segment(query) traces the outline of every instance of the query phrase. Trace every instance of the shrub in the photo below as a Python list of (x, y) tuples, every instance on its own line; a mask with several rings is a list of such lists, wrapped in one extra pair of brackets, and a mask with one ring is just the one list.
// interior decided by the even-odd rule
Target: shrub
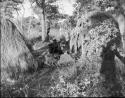
[(50, 96), (55, 97), (77, 97), (78, 90), (78, 86), (76, 84), (68, 83), (70, 82), (65, 82), (64, 78), (61, 76), (59, 76), (59, 80), (56, 84), (55, 82), (55, 86), (50, 87), (49, 92), (50, 92)]
[(70, 49), (72, 49), (72, 47), (75, 51), (76, 52), (80, 51), (79, 47), (80, 48), (81, 46), (81, 57), (82, 61), (86, 64), (82, 64), (88, 66), (88, 69), (92, 70), (92, 68), (94, 68), (93, 71), (98, 72), (100, 68), (101, 61), (101, 57), (100, 57), (102, 50), (102, 46), (106, 47), (107, 43), (111, 41), (116, 40), (114, 41), (117, 45), (118, 48), (119, 46), (121, 41), (120, 41), (121, 39), (118, 27), (118, 25), (114, 19), (108, 15), (102, 12), (93, 12), (86, 16), (82, 16), (79, 22), (76, 27), (72, 32), (70, 43)]

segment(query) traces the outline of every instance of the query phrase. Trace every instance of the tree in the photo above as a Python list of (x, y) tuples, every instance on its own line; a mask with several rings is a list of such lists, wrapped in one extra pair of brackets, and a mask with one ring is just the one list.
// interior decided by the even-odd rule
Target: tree
[(58, 13), (57, 8), (56, 6), (52, 5), (52, 3), (53, 3), (57, 0), (35, 0), (36, 4), (37, 4), (38, 8), (40, 8), (38, 12), (41, 18), (42, 32), (42, 39), (44, 42), (47, 36), (47, 31), (46, 24), (47, 18), (49, 22), (52, 18), (53, 19), (58, 16), (57, 13)]
[(45, 24), (45, 0), (41, 0), (41, 3), (40, 0), (36, 0), (37, 5), (41, 8), (41, 19), (42, 31), (42, 40), (44, 41), (46, 36), (46, 32), (45, 29), (46, 31), (45, 27), (46, 29)]
[(76, 10), (77, 11), (77, 15), (75, 16), (79, 17), (83, 16), (88, 15), (88, 12), (92, 12), (93, 10), (93, 12), (100, 11), (107, 13), (105, 14), (110, 14), (118, 24), (121, 35), (121, 39), (122, 43), (121, 47), (124, 49), (122, 49), (124, 52), (125, 48), (125, 39), (124, 41), (125, 37), (124, 39), (125, 33), (125, 1), (123, 0), (77, 0), (77, 4), (79, 4), (79, 5)]
[(122, 43), (121, 47), (123, 50), (124, 53), (125, 51), (125, 1), (123, 0), (95, 0), (96, 2), (95, 1), (96, 6), (97, 6), (103, 11), (113, 16), (113, 18), (117, 21), (121, 35), (121, 39)]

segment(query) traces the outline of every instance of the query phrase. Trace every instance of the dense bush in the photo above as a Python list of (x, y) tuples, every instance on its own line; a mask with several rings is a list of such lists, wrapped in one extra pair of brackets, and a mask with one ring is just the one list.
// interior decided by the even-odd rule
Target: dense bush
[(77, 27), (76, 27), (71, 36), (70, 49), (75, 48), (73, 49), (77, 52), (80, 46), (81, 48), (81, 53), (82, 51), (81, 58), (82, 59), (84, 59), (84, 63), (86, 63), (92, 67), (93, 64), (94, 65), (96, 66), (92, 68), (94, 68), (99, 71), (99, 69), (98, 69), (100, 65), (101, 60), (100, 55), (102, 51), (102, 48), (103, 46), (106, 47), (107, 43), (113, 40), (115, 40), (115, 44), (116, 42), (118, 47), (120, 44), (120, 35), (119, 30), (115, 21), (109, 16), (105, 15), (105, 13), (95, 12), (88, 17), (82, 18), (85, 16), (81, 17), (80, 21), (82, 19), (84, 20), (80, 22), (82, 23), (78, 23)]

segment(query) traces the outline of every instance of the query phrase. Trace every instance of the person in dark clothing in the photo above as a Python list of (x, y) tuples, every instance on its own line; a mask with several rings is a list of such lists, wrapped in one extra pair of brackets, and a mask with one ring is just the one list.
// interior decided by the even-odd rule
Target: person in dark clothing
[[(101, 74), (104, 75), (106, 84), (109, 88), (109, 84), (111, 86), (110, 84), (114, 85), (111, 87), (111, 91), (114, 92), (118, 92), (116, 91), (120, 92), (121, 86), (117, 81), (116, 75), (116, 71), (115, 56), (117, 56), (125, 65), (125, 57), (121, 56), (117, 49), (116, 43), (112, 41), (108, 43), (107, 46), (108, 47), (103, 47), (103, 50), (101, 55), (102, 59), (102, 65), (100, 71)], [(113, 89), (116, 88), (116, 83), (118, 85), (117, 89)]]
[(115, 60), (115, 56), (116, 56), (124, 63), (125, 63), (124, 58), (125, 57), (121, 56), (116, 47), (116, 44), (112, 42), (109, 42), (107, 45), (107, 47), (103, 47), (103, 50), (101, 55), (103, 62), (102, 60), (102, 64), (101, 68), (100, 73), (105, 75), (105, 78), (107, 79), (111, 78), (109, 79), (114, 80), (116, 76), (115, 74), (116, 74)]
[(57, 42), (56, 38), (55, 40), (54, 38), (53, 43), (49, 44), (49, 52), (52, 54), (63, 54), (63, 53), (60, 46), (59, 42)]

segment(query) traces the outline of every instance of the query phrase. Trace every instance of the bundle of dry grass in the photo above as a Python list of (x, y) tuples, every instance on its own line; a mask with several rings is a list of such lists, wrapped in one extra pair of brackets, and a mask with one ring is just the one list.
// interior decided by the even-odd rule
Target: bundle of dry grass
[(19, 31), (16, 26), (15, 26), (13, 22), (12, 22), (8, 19), (3, 19), (5, 18), (1, 19), (1, 81), (4, 80), (6, 80), (14, 75), (14, 74), (17, 75), (17, 73), (24, 72), (28, 70), (30, 68), (35, 68), (33, 67), (37, 68), (37, 64), (34, 59), (32, 55), (26, 45), (25, 42), (22, 37)]

